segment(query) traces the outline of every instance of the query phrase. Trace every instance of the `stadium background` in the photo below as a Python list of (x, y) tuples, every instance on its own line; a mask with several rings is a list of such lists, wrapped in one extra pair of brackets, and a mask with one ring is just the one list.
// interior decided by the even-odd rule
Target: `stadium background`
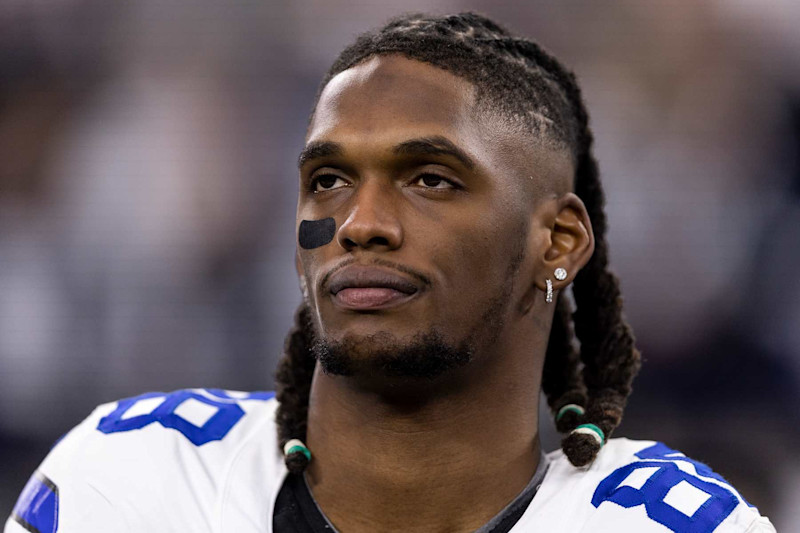
[[(273, 2), (45, 0), (4, 0), (0, 5), (0, 515), (6, 517), (25, 481), (55, 440), (100, 403), (148, 391), (208, 386), (245, 390), (271, 388), (272, 372), (299, 297), (293, 264), (296, 161), (316, 86), (336, 53), (357, 34), (403, 11), (481, 11), (542, 43), (577, 72), (585, 93), (597, 139), (597, 153), (607, 190), (612, 260), (645, 361), (619, 435), (659, 439), (711, 465), (731, 481), (783, 531), (800, 531), (800, 393), (800, 3), (793, 0), (588, 0), (507, 2), (442, 0), (383, 2), (300, 0)], [(557, 444), (545, 417), (545, 440), (550, 449)]]

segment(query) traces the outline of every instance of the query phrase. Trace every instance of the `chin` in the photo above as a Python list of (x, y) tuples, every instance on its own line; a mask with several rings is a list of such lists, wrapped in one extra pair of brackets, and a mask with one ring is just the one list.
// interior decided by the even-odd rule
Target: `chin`
[(340, 339), (320, 338), (314, 343), (313, 352), (325, 374), (357, 377), (434, 379), (449, 371), (467, 365), (472, 359), (474, 350), (469, 341), (458, 343), (448, 342), (440, 332), (433, 328), (424, 332), (419, 332), (407, 337), (400, 337), (388, 331), (384, 330), (369, 334), (347, 334)]
[(402, 346), (410, 344), (407, 338), (404, 342), (403, 336), (399, 336), (395, 333), (385, 330), (373, 330), (369, 328), (358, 328), (358, 331), (349, 331), (340, 336), (326, 338), (318, 341), (315, 345), (315, 356), (318, 350), (326, 350), (330, 352), (337, 352), (354, 361), (362, 361), (366, 363), (392, 351), (400, 349)]

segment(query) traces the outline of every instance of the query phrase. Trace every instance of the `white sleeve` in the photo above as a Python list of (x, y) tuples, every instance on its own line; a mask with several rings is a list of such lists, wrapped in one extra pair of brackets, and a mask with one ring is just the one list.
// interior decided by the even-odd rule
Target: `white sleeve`
[(34, 530), (43, 533), (96, 533), (112, 531), (127, 532), (128, 528), (112, 504), (95, 485), (92, 475), (93, 469), (87, 466), (91, 460), (90, 453), (91, 446), (87, 446), (98, 420), (105, 413), (101, 406), (85, 420), (71, 431), (54, 447), (28, 481), (4, 527), (4, 533), (29, 533)]
[(225, 478), (230, 459), (244, 442), (260, 428), (274, 426), (274, 394), (266, 392), (243, 393), (215, 390), (187, 389), (169, 393), (159, 392), (147, 393), (100, 406), (85, 420), (65, 436), (44, 460), (24, 489), (5, 528), (5, 533), (19, 533), (21, 528), (29, 532), (52, 533), (121, 533), (130, 532), (213, 533), (220, 485)]
[(776, 533), (776, 530), (768, 518), (763, 516), (760, 516), (752, 523), (745, 533)]

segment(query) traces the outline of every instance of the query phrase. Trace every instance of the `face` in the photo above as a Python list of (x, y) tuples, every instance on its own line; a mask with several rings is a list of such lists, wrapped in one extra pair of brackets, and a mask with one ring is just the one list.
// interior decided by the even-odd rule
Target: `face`
[(300, 161), (300, 189), (297, 216), (299, 235), (298, 268), (319, 337), (330, 344), (346, 345), (350, 359), (366, 362), (387, 350), (414, 352), (419, 345), (429, 341), (461, 351), (480, 352), (502, 335), (530, 281), (519, 282), (520, 273), (529, 278), (531, 249), (541, 246), (529, 229), (536, 224), (535, 207), (546, 182), (571, 171), (567, 157), (539, 156), (499, 121), (480, 118), (474, 107), (475, 89), (470, 83), (441, 69), (396, 55), (376, 56), (332, 78), (320, 97)]

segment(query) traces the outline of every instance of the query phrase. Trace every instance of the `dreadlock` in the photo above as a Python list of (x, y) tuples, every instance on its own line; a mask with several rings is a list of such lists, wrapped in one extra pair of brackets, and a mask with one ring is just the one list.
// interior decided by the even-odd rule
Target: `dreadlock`
[[(622, 316), (622, 303), (618, 280), (608, 269), (605, 204), (597, 163), (592, 153), (593, 136), (588, 124), (588, 116), (575, 76), (535, 42), (516, 37), (486, 17), (472, 12), (443, 17), (409, 14), (392, 19), (380, 30), (363, 34), (337, 58), (319, 86), (314, 109), (326, 84), (335, 76), (372, 56), (395, 53), (439, 67), (471, 82), (476, 89), (477, 106), (523, 128), (539, 140), (570, 149), (575, 162), (574, 191), (586, 205), (595, 235), (595, 252), (575, 278), (572, 291), (576, 309), (574, 313), (562, 290), (557, 301), (543, 369), (542, 387), (560, 432), (569, 434), (562, 441), (562, 450), (575, 467), (592, 463), (602, 445), (593, 435), (575, 430), (578, 425), (595, 425), (607, 440), (619, 424), (641, 359), (630, 328)], [(278, 407), (277, 420), (281, 447), (291, 439), (305, 439), (309, 392), (315, 362), (310, 350), (313, 341), (308, 308), (300, 306), (276, 374)], [(301, 452), (288, 453), (286, 463), (291, 472), (302, 472), (309, 461)], [(579, 351), (575, 347), (575, 336), (579, 342)]]

